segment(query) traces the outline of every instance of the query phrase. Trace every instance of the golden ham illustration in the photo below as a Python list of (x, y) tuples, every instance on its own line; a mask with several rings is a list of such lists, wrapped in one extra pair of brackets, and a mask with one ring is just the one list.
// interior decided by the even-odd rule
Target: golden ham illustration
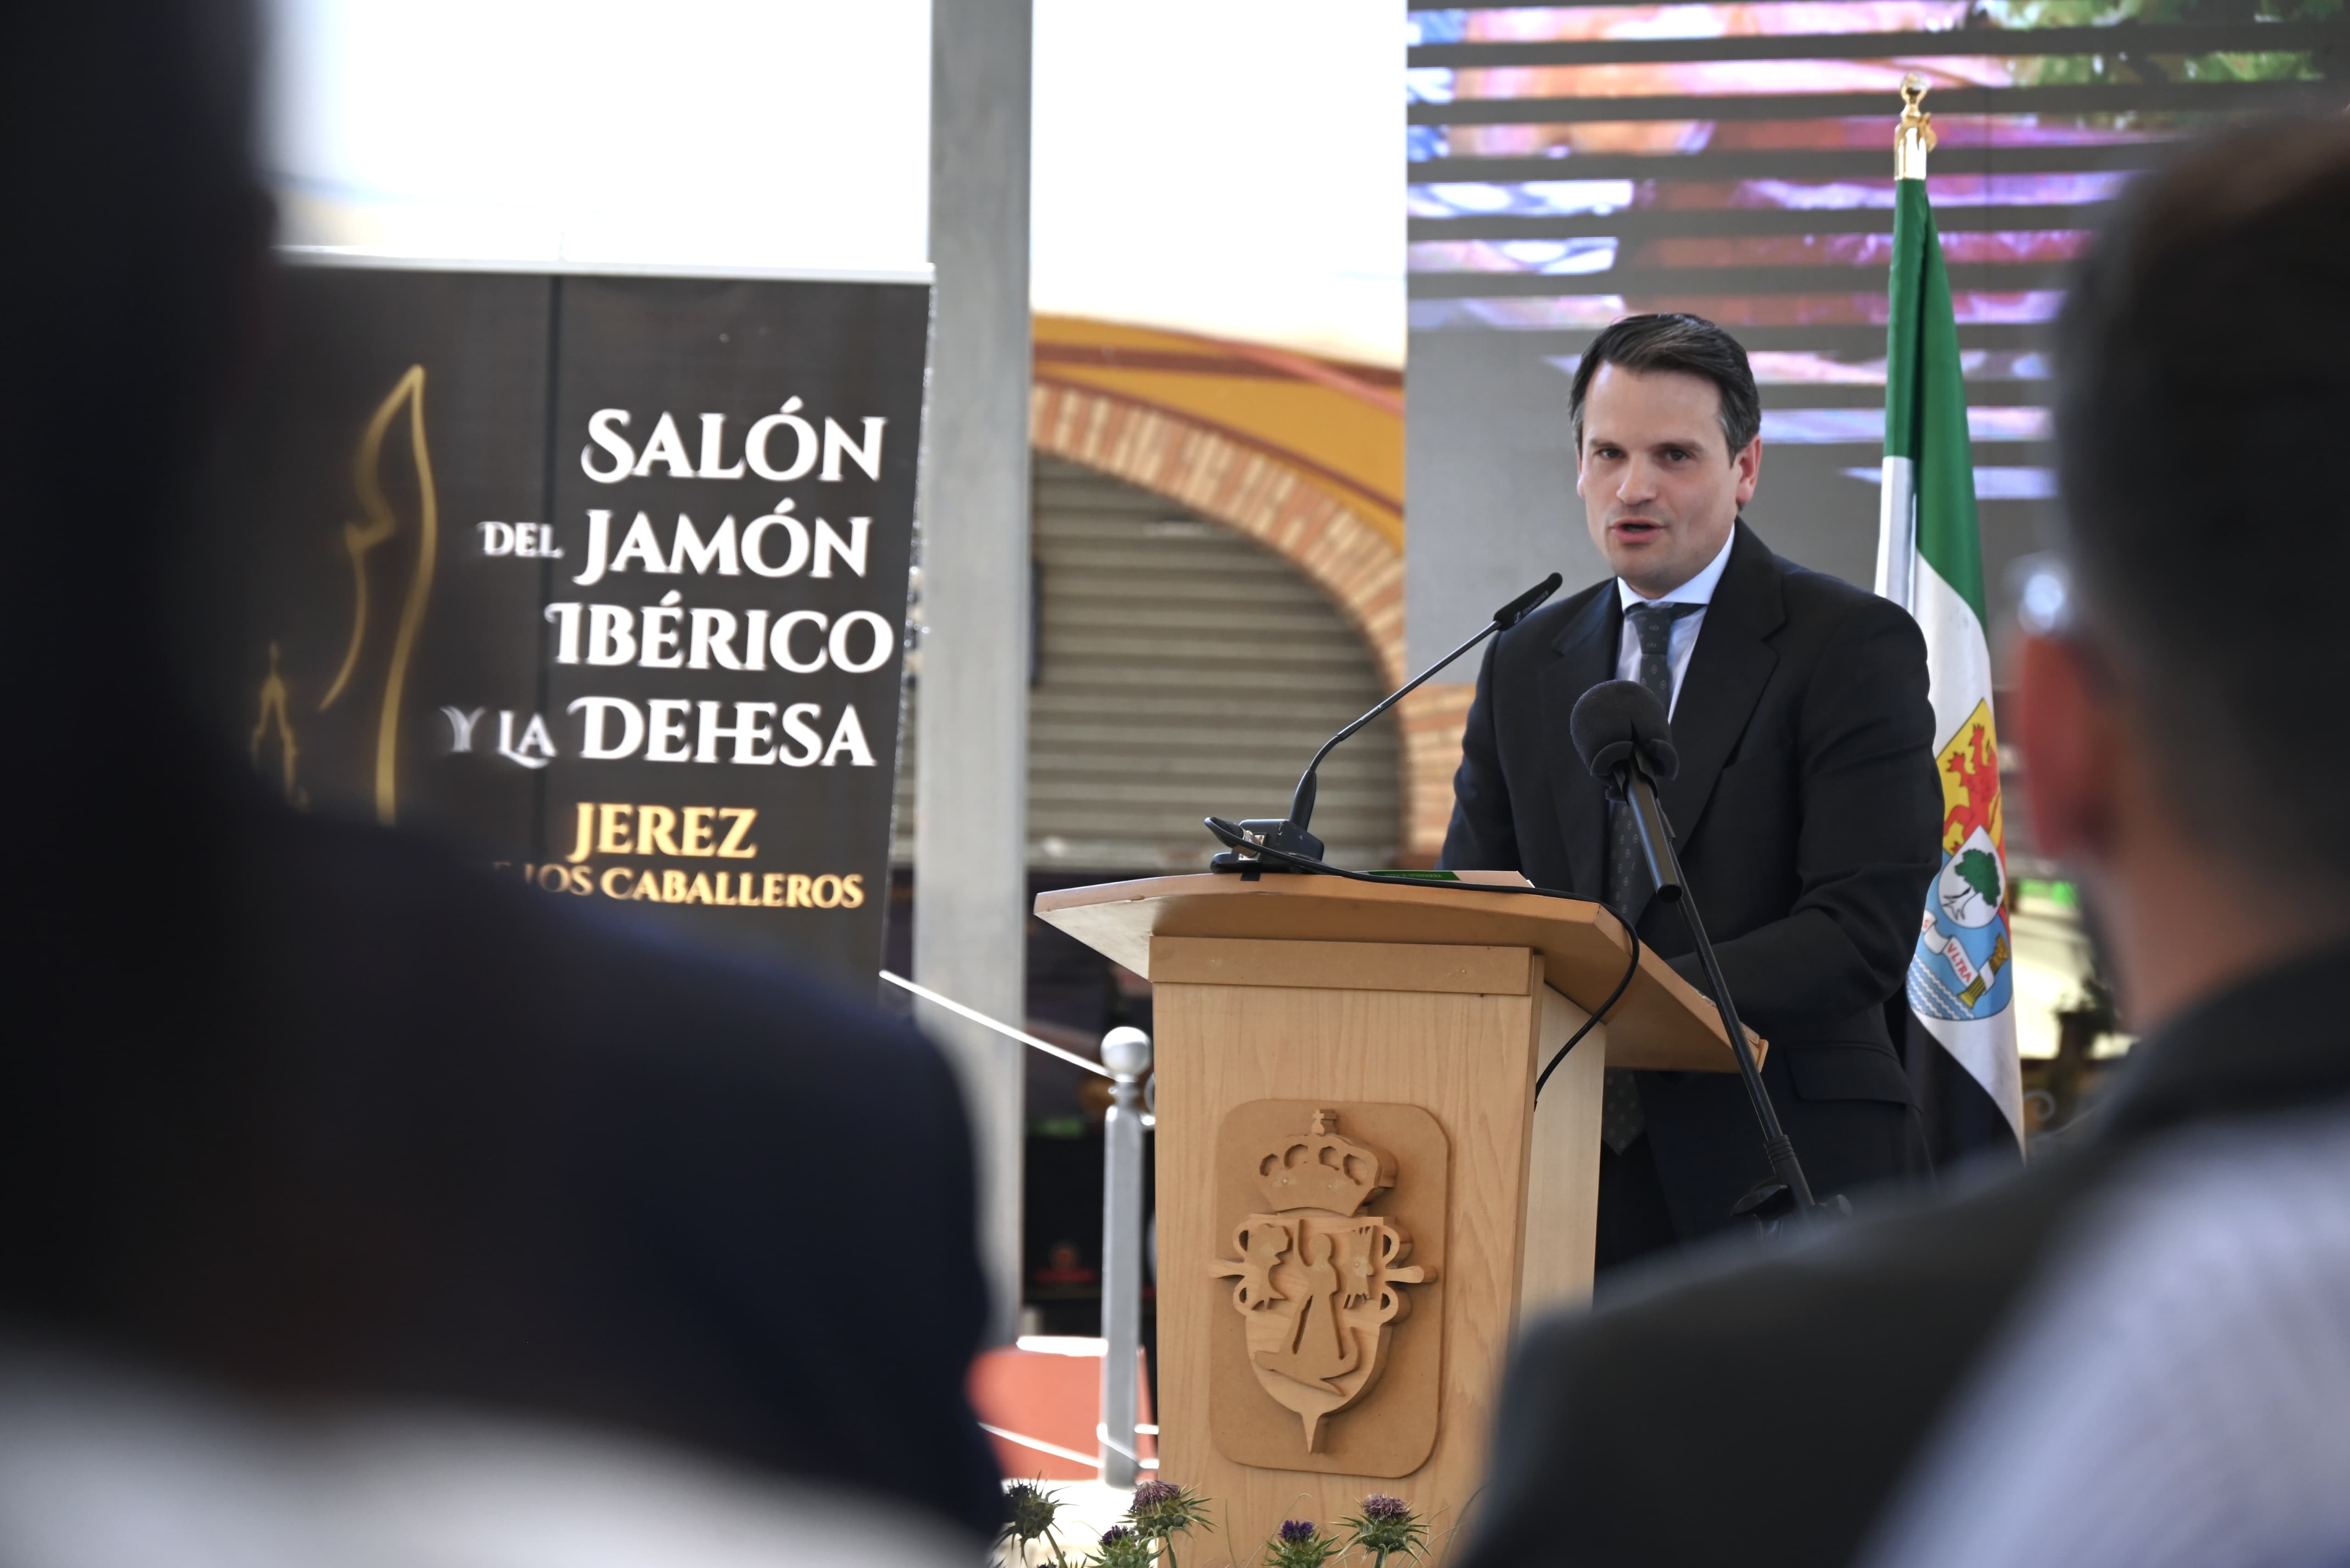
[[(432, 588), (437, 562), (439, 510), (424, 420), (425, 369), (413, 364), (401, 375), (368, 421), (352, 452), (352, 483), (361, 519), (343, 524), (343, 544), (350, 562), (353, 587), (351, 626), (343, 661), (314, 711), (323, 714), (335, 708), (353, 688), (384, 634), (383, 618), (397, 608), (376, 699), (372, 764), (373, 802), (378, 821), (386, 826), (396, 824), (399, 740), (405, 690)], [(291, 715), (290, 685), (281, 669), (279, 644), (273, 640), (249, 747), (254, 765), (260, 769), (271, 731), (276, 732), (276, 763), (287, 801), (299, 805), (309, 798), (297, 782), (297, 742)], [(415, 491), (415, 517), (404, 521), (386, 489), (383, 456), (387, 437), (404, 410)], [(385, 548), (406, 530), (414, 535), (405, 585), (380, 593), (375, 579), (398, 572)]]

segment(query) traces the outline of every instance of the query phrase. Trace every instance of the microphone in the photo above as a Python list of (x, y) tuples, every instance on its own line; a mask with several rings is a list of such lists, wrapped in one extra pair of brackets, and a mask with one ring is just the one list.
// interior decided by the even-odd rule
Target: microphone
[(1609, 799), (1624, 803), (1637, 815), (1642, 850), (1659, 901), (1679, 903), (1685, 892), (1671, 855), (1669, 835), (1653, 792), (1627, 788), (1635, 772), (1648, 781), (1671, 780), (1678, 773), (1678, 755), (1672, 742), (1667, 712), (1651, 691), (1636, 681), (1620, 680), (1596, 684), (1579, 699), (1569, 718), (1570, 739), (1586, 767), (1608, 786)]
[(1283, 819), (1248, 819), (1236, 825), (1245, 841), (1241, 846), (1216, 855), (1210, 863), (1212, 871), (1242, 871), (1244, 880), (1253, 880), (1265, 870), (1286, 871), (1295, 868), (1261, 860), (1255, 846), (1265, 846), (1318, 862), (1326, 855), (1323, 842), (1308, 831), (1316, 797), (1318, 767), (1334, 749), (1486, 639), (1513, 627), (1555, 592), (1564, 580), (1555, 571), (1496, 610), (1486, 626), (1325, 742), (1308, 763), (1295, 789), (1288, 816)]
[(1607, 787), (1609, 798), (1631, 810), (1658, 900), (1677, 906), (1691, 937), (1701, 968), (1748, 1091), (1773, 1180), (1742, 1201), (1738, 1212), (1760, 1211), (1783, 1190), (1807, 1222), (1829, 1213), (1814, 1197), (1759, 1072), (1714, 950), (1683, 877), (1654, 784), (1677, 776), (1678, 760), (1665, 708), (1651, 691), (1635, 680), (1614, 680), (1594, 685), (1577, 701), (1569, 717), (1570, 736), (1580, 759)]

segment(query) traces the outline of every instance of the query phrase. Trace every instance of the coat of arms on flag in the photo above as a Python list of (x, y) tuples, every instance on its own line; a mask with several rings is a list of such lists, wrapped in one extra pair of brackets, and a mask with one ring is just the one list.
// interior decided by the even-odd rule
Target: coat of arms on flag
[(1989, 703), (1980, 702), (1938, 757), (1946, 812), (1942, 837), (1943, 864), (1929, 898), (1907, 985), (1910, 1005), (1924, 1017), (1953, 1021), (1991, 1018), (2010, 1005), (2012, 950), (2008, 920), (1995, 729)]

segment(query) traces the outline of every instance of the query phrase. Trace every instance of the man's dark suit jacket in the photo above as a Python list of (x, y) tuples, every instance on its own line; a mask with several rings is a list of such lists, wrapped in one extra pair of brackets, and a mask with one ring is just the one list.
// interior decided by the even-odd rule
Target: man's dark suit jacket
[(950, 1067), (915, 1031), (779, 963), (747, 961), (581, 909), (406, 835), (286, 813), (240, 781), (171, 758), (93, 774), (81, 802), (93, 822), (140, 822), (127, 846), (170, 846), (172, 874), (133, 897), (135, 859), (109, 866), (103, 839), (59, 837), (95, 864), (53, 878), (48, 919), (20, 929), (5, 957), (11, 1027), (0, 1106), (0, 1317), (264, 1396), (366, 1404), (424, 1401), (569, 1419), (668, 1438), (760, 1470), (844, 1483), (985, 1532), (1001, 1518), (996, 1465), (963, 1393), (984, 1321), (968, 1130)]
[(1595, 1314), (1553, 1318), (1528, 1332), (1507, 1372), (1491, 1469), (1465, 1568), (1555, 1563), (1597, 1568), (1633, 1564), (1826, 1568), (1851, 1562), (1963, 1380), (2045, 1261), (2081, 1238), (2065, 1231), (2126, 1161), (2168, 1133), (2350, 1099), (2350, 1047), (2339, 1001), (2350, 989), (2350, 949), (2334, 949), (2284, 966), (2195, 1007), (2139, 1044), (2106, 1110), (2084, 1139), (1937, 1210), (1861, 1221), (1761, 1262), (1754, 1242), (1725, 1241), (1711, 1253), (1659, 1268)]
[[(1680, 770), (1659, 792), (1687, 877), (1744, 1022), (1771, 1041), (1763, 1075), (1815, 1191), (1829, 1193), (1910, 1170), (1920, 1157), (1909, 1086), (1888, 1035), (1882, 1004), (1901, 988), (1938, 853), (1942, 812), (1922, 636), (1910, 616), (1888, 601), (1776, 556), (1742, 521), (1684, 677), (1671, 723)], [(1451, 869), (1517, 869), (1539, 885), (1599, 897), (1608, 830), (1604, 789), (1577, 758), (1567, 726), (1575, 701), (1593, 685), (1616, 679), (1624, 613), (1612, 577), (1525, 618), (1490, 646), (1467, 722), (1453, 815), (1440, 864)], [(1684, 1241), (1729, 1224), (1731, 1208), (1768, 1169), (1745, 1091), (1735, 1075), (1641, 1074), (1646, 1127), (1676, 1231)], [(1657, 904), (1638, 921), (1638, 934), (1702, 988), (1681, 916)]]

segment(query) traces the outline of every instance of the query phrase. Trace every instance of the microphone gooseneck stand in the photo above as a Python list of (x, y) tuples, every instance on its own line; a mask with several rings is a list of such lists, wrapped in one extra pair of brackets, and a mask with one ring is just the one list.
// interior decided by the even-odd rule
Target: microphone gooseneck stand
[(1555, 572), (1496, 611), (1486, 626), (1326, 741), (1307, 764), (1295, 789), (1288, 816), (1282, 819), (1249, 819), (1236, 825), (1244, 841), (1211, 861), (1213, 871), (1237, 871), (1251, 881), (1266, 871), (1292, 871), (1305, 868), (1253, 852), (1267, 846), (1320, 867), (1326, 851), (1325, 844), (1308, 831), (1316, 797), (1318, 767), (1336, 746), (1393, 707), (1396, 703), (1490, 637), (1509, 628), (1554, 594), (1564, 579)]
[[(1204, 819), (1208, 830), (1229, 847), (1212, 858), (1210, 868), (1254, 881), (1268, 871), (1327, 875), (1352, 880), (1418, 887), (1456, 887), (1463, 890), (1550, 898), (1589, 904), (1599, 901), (1560, 890), (1529, 886), (1463, 885), (1404, 875), (1357, 871), (1326, 863), (1325, 844), (1309, 831), (1320, 764), (1336, 747), (1490, 637), (1512, 628), (1556, 592), (1564, 578), (1555, 571), (1495, 611), (1487, 625), (1331, 737), (1315, 752), (1300, 778), (1287, 818), (1233, 821), (1213, 816)], [(1551, 1058), (1535, 1081), (1536, 1098), (1561, 1061), (1616, 1006), (1638, 971), (1641, 948), (1638, 935), (1618, 916), (1627, 940), (1627, 964), (1612, 992)]]

